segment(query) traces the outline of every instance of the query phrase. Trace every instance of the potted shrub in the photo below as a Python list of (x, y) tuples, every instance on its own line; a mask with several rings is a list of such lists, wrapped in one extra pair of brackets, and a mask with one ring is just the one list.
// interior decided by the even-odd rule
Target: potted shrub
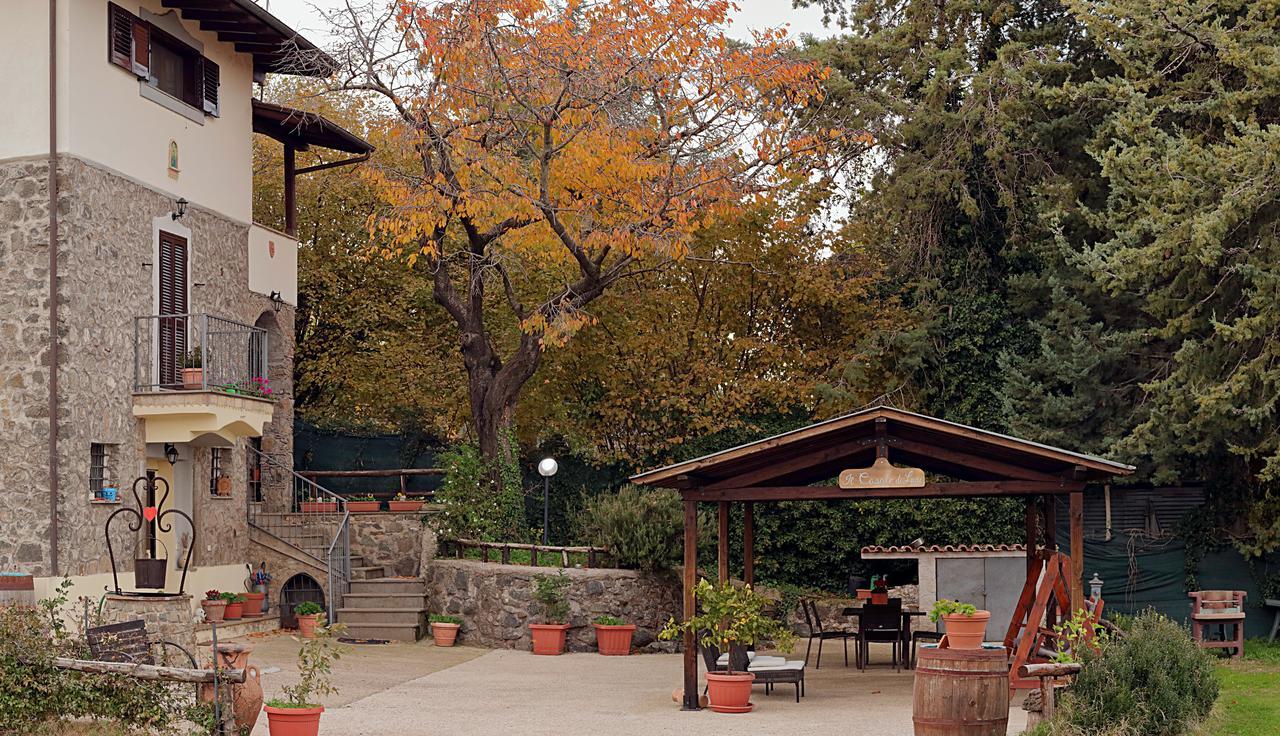
[(206, 592), (201, 604), (207, 622), (222, 622), (228, 601), (222, 598), (221, 592), (215, 589), (211, 589)]
[(243, 613), (243, 606), (245, 599), (242, 594), (231, 592), (221, 592), (220, 597), (227, 602), (224, 612), (224, 620), (229, 621), (241, 620)]
[(198, 346), (183, 356), (181, 363), (182, 387), (186, 390), (199, 390), (204, 387), (202, 361), (202, 348)]
[(887, 577), (882, 576), (873, 579), (872, 588), (870, 594), (870, 602), (874, 605), (888, 605), (888, 592)]
[(363, 513), (376, 512), (380, 510), (380, 502), (371, 494), (362, 494), (348, 497), (347, 508), (349, 512), (356, 513)]
[(941, 618), (944, 624), (946, 646), (953, 649), (980, 649), (983, 645), (986, 625), (990, 618), (990, 611), (979, 610), (971, 604), (945, 599), (935, 603), (930, 614), (930, 620), (936, 623)]
[(323, 607), (313, 601), (305, 601), (297, 605), (293, 609), (297, 619), (300, 635), (305, 639), (313, 639), (316, 635), (316, 631), (319, 626), (319, 618), (324, 612)]
[(706, 674), (711, 709), (718, 712), (733, 713), (749, 712), (754, 706), (749, 702), (754, 675), (746, 672), (748, 647), (770, 640), (779, 651), (790, 651), (796, 635), (783, 623), (764, 614), (772, 602), (748, 586), (737, 587), (727, 582), (715, 587), (703, 578), (694, 590), (694, 596), (700, 607), (701, 613), (679, 624), (672, 618), (659, 633), (659, 639), (672, 640), (687, 632), (693, 632), (699, 643), (730, 654), (726, 672), (710, 672)]
[(597, 638), (598, 650), (601, 655), (618, 656), (625, 656), (630, 654), (632, 639), (636, 626), (613, 616), (603, 615), (596, 618), (593, 623)]
[(533, 653), (537, 655), (561, 655), (564, 651), (568, 626), (569, 606), (564, 590), (570, 582), (563, 570), (554, 575), (533, 575), (534, 598), (542, 607), (542, 623), (530, 624)]
[(396, 512), (413, 512), (420, 511), (424, 504), (424, 500), (418, 499), (411, 500), (403, 493), (398, 493), (392, 501), (388, 501), (389, 511)]
[(321, 697), (338, 692), (329, 679), (333, 661), (339, 659), (341, 653), (332, 636), (340, 627), (336, 626), (331, 629), (322, 629), (316, 637), (302, 641), (298, 655), (299, 680), (296, 685), (281, 687), (284, 696), (267, 701), (263, 710), (267, 713), (269, 733), (273, 736), (318, 736), (320, 718), (325, 708), (317, 702)]
[(456, 616), (436, 614), (430, 614), (429, 621), (432, 635), (436, 646), (450, 647), (454, 645), (462, 623), (462, 619)]

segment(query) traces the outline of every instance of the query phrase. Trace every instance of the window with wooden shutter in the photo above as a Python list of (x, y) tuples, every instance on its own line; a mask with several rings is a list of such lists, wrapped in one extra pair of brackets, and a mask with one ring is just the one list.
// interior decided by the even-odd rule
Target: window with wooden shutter
[(159, 331), (158, 360), (159, 384), (167, 388), (179, 388), (182, 384), (181, 370), (187, 351), (187, 334), (188, 320), (187, 285), (188, 255), (186, 238), (161, 231), (159, 243), (158, 273)]
[(142, 78), (149, 77), (150, 57), (150, 26), (132, 13), (113, 3), (108, 3), (108, 49), (110, 62)]
[(217, 117), (219, 113), (219, 100), (220, 68), (216, 63), (207, 58), (202, 58), (203, 98), (203, 111), (207, 114)]

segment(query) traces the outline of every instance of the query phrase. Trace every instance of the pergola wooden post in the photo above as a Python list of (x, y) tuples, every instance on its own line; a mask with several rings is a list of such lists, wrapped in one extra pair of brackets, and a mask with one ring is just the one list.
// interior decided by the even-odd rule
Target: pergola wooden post
[[(828, 500), (907, 499), (953, 497), (1023, 497), (1026, 505), (1027, 581), (1039, 576), (1042, 560), (1036, 549), (1042, 517), (1047, 555), (1056, 549), (1056, 498), (1064, 495), (1069, 497), (1071, 566), (1070, 607), (1083, 606), (1083, 493), (1086, 483), (1132, 473), (1130, 466), (889, 407), (877, 407), (682, 463), (639, 474), (630, 479), (637, 484), (676, 488), (682, 493), (684, 508), (683, 613), (686, 620), (696, 614), (693, 591), (697, 581), (697, 503), (715, 501), (717, 510), (717, 576), (720, 581), (730, 580), (729, 543), (731, 503), (743, 502), (743, 577), (754, 584), (755, 503), (794, 500)], [(684, 633), (684, 710), (698, 709), (697, 641), (693, 632)], [(1043, 518), (1037, 500), (1044, 503)]]

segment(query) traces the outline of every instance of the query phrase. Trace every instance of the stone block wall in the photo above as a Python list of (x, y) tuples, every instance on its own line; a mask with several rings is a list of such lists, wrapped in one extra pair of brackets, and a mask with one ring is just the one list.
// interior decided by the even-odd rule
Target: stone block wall
[(367, 566), (384, 566), (389, 574), (397, 576), (413, 576), (418, 575), (422, 533), (424, 533), (423, 512), (399, 512), (351, 513), (350, 522), (351, 555), (363, 557)]
[[(495, 648), (528, 649), (531, 645), (528, 623), (538, 623), (542, 607), (533, 600), (533, 575), (555, 573), (554, 569), (499, 564), (468, 560), (436, 559), (426, 566), (424, 573), (432, 612), (456, 615), (463, 617), (462, 641), (470, 645)], [(672, 617), (680, 617), (682, 604), (679, 579), (673, 574), (648, 574), (630, 570), (569, 568), (565, 571), (570, 580), (567, 593), (571, 609), (567, 645), (568, 651), (595, 651), (596, 645), (592, 620), (601, 615), (614, 615), (637, 625), (634, 641), (636, 647), (654, 646), (657, 631)], [(662, 642), (653, 648), (670, 648)]]
[[(191, 595), (152, 597), (118, 596), (113, 594), (106, 596), (102, 606), (102, 625), (141, 619), (145, 622), (149, 639), (153, 641), (170, 641), (180, 645), (200, 660), (200, 656), (195, 647), (195, 616)], [(189, 667), (189, 662), (179, 662), (175, 660), (171, 665)]]

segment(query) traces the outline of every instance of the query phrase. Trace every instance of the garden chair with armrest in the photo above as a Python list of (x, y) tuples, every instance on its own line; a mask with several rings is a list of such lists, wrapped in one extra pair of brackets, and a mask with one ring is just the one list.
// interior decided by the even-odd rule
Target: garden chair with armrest
[(848, 642), (851, 637), (856, 638), (856, 634), (843, 629), (827, 630), (824, 626), (819, 615), (816, 603), (813, 599), (805, 598), (800, 601), (808, 630), (808, 643), (806, 649), (805, 663), (808, 663), (814, 639), (818, 639), (818, 651), (814, 669), (819, 669), (823, 642), (827, 640), (842, 640), (844, 644), (844, 652), (845, 666), (848, 666)]

